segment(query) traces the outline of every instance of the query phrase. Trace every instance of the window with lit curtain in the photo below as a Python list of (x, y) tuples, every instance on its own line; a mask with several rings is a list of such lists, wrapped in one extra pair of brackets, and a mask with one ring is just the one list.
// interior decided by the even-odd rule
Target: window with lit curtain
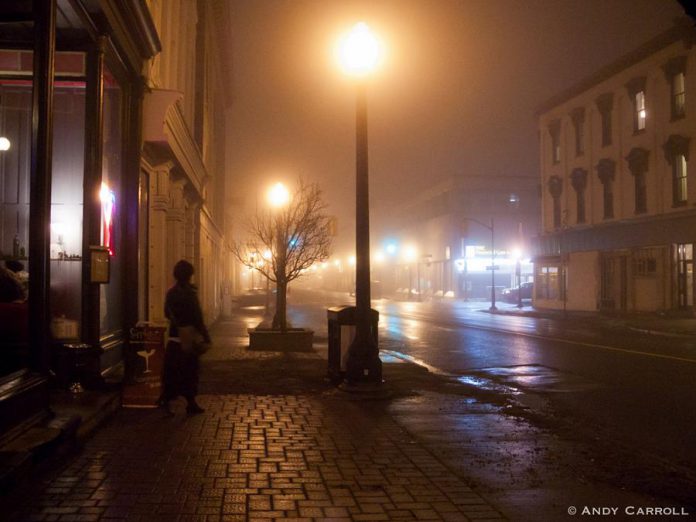
[(685, 75), (683, 71), (677, 73), (672, 76), (671, 87), (672, 94), (671, 101), (672, 101), (671, 105), (672, 119), (677, 119), (685, 116), (685, 100), (686, 96), (685, 85)]
[(673, 172), (673, 204), (676, 206), (681, 206), (686, 204), (687, 200), (687, 161), (684, 154), (677, 154), (674, 159), (672, 164)]
[(645, 91), (639, 91), (635, 94), (635, 98), (634, 102), (635, 106), (634, 129), (637, 133), (646, 129), (646, 116), (645, 95)]

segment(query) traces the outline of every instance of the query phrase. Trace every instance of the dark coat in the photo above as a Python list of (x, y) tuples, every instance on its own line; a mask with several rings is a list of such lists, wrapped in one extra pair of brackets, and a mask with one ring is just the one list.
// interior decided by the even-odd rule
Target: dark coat
[[(162, 378), (162, 400), (166, 402), (180, 395), (192, 402), (198, 391), (199, 356), (195, 354), (184, 352), (179, 342), (169, 341), (166, 348)], [(203, 336), (206, 342), (210, 342), (209, 334), (204, 322), (195, 286), (188, 284), (177, 284), (168, 291), (165, 300), (165, 315), (170, 320), (169, 337), (178, 337), (178, 331), (177, 326), (195, 326)]]

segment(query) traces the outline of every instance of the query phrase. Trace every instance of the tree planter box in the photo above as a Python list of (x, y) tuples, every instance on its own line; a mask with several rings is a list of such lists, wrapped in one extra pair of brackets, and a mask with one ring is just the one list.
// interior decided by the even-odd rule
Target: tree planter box
[(296, 328), (292, 328), (283, 333), (278, 330), (259, 328), (250, 328), (248, 330), (250, 341), (249, 350), (286, 351), (313, 351), (313, 336), (314, 332), (311, 330)]

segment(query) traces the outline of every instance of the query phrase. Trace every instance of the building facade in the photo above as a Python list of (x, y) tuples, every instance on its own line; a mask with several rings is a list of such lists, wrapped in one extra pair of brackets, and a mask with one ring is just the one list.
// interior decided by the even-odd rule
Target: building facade
[(27, 299), (0, 303), (0, 443), (48, 415), (49, 389), (69, 384), (78, 355), (85, 385), (99, 389), (106, 375), (116, 373), (129, 357), (129, 330), (139, 322), (163, 320), (162, 303), (174, 261), (185, 257), (196, 264), (203, 306), (210, 321), (220, 313), (220, 288), (224, 279), (224, 114), (228, 101), (224, 84), (227, 8), (225, 2), (186, 0), (151, 1), (139, 0), (20, 0), (0, 4), (0, 255), (5, 263), (23, 264), (27, 277)]
[(382, 226), (380, 245), (375, 250), (383, 251), (383, 258), (373, 266), (373, 278), (380, 280), (384, 293), (422, 298), (435, 297), (490, 298), (493, 280), (490, 268), (495, 252), (495, 286), (497, 294), (503, 289), (531, 279), (531, 265), (527, 262), (530, 256), (531, 238), (539, 233), (539, 192), (537, 178), (518, 176), (488, 176), (462, 175), (440, 183), (421, 193), (402, 209), (391, 213), (393, 218)]
[(696, 239), (696, 171), (690, 162), (696, 134), (696, 52), (693, 47), (694, 31), (690, 23), (678, 25), (549, 102), (541, 109), (539, 121), (542, 193), (542, 233), (535, 261), (535, 307), (591, 311), (637, 311), (694, 310), (693, 250)]

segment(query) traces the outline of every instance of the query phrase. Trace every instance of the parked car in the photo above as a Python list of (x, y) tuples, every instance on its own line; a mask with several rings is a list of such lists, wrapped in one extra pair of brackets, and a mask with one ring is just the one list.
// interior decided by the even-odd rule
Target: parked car
[(517, 287), (509, 288), (502, 290), (502, 298), (505, 302), (512, 303), (517, 303), (519, 298), (518, 299), (518, 294), (523, 300), (532, 298), (533, 290), (533, 282), (526, 282)]

